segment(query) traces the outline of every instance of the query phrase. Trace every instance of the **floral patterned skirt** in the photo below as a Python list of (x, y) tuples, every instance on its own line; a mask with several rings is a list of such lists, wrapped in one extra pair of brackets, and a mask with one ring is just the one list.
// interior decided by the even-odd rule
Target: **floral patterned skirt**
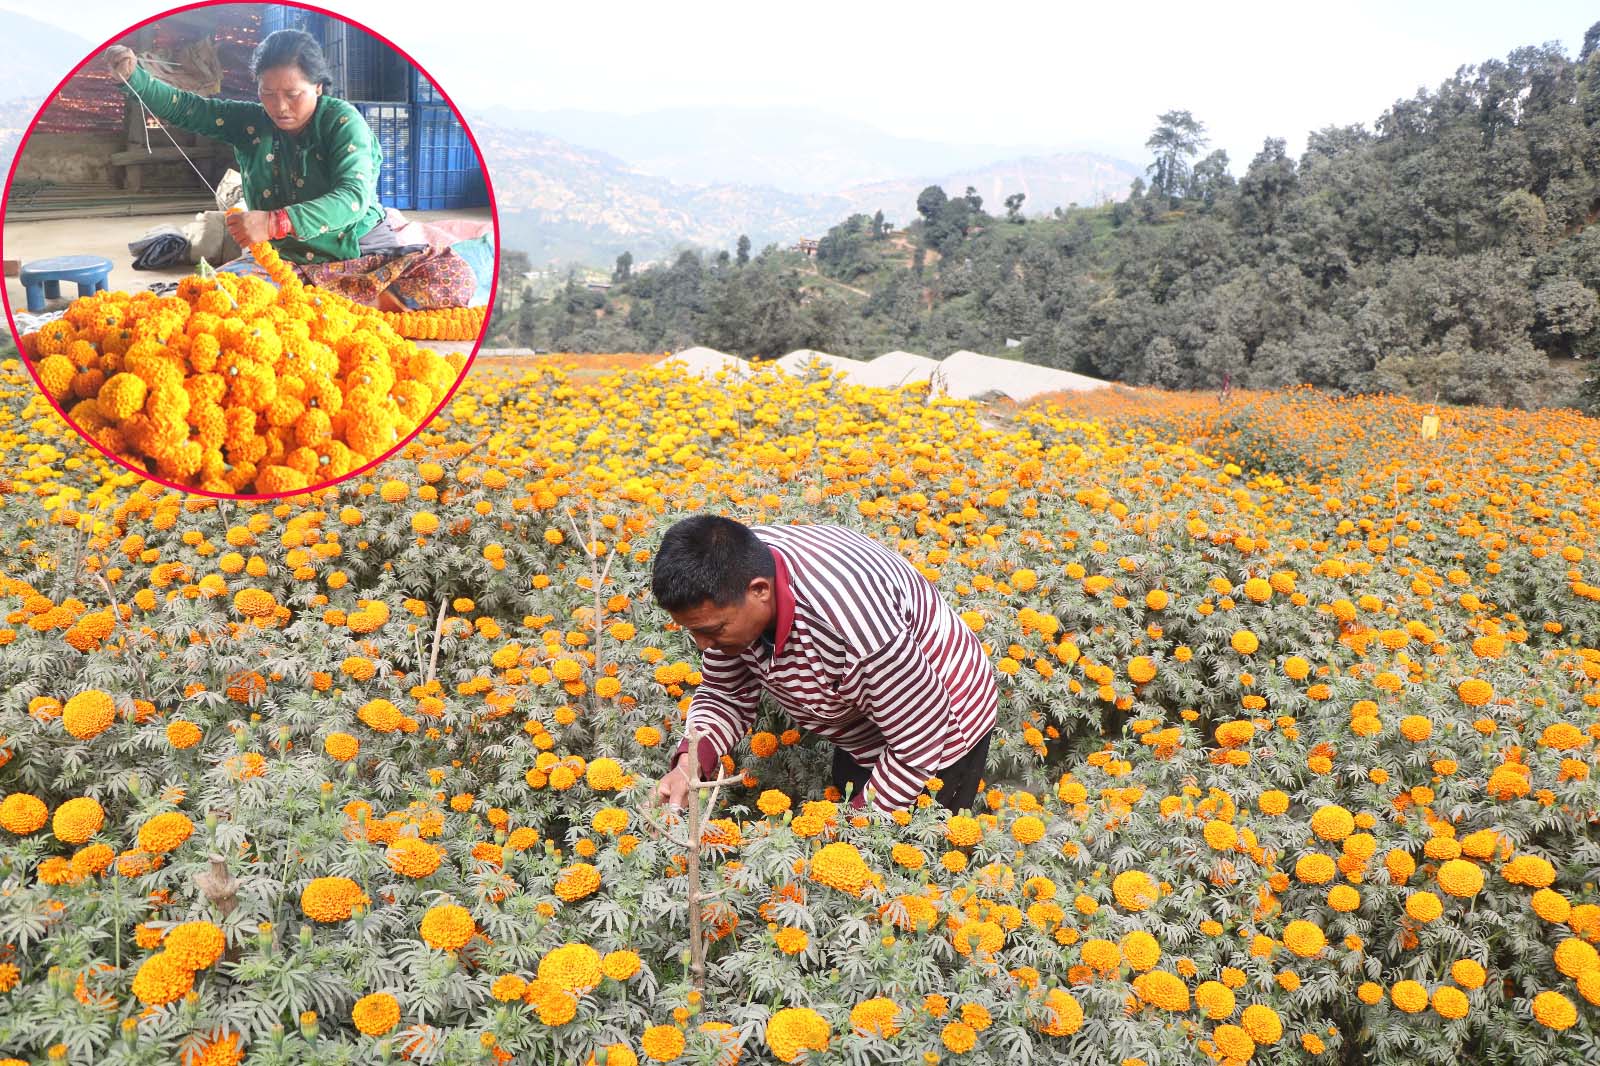
[[(302, 281), (369, 307), (379, 307), (379, 296), (386, 292), (408, 310), (430, 310), (468, 306), (477, 285), (470, 263), (450, 248), (435, 250), (420, 246), (417, 250), (380, 251), (345, 260), (294, 266)], [(271, 280), (248, 254), (222, 265), (218, 270)]]

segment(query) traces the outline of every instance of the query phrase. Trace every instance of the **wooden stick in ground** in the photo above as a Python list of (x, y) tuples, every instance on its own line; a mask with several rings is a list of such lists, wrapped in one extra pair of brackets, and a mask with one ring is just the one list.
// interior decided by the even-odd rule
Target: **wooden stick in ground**
[(432, 649), (425, 682), (432, 682), (436, 675), (436, 669), (449, 602), (448, 598), (441, 602), (439, 613), (436, 623)]
[(697, 727), (689, 731), (688, 771), (689, 790), (686, 797), (688, 809), (688, 838), (690, 845), (687, 851), (688, 905), (692, 979), (696, 990), (703, 993), (705, 980), (705, 947), (702, 930), (699, 855), (701, 843), (701, 783), (699, 764), (699, 744), (701, 734)]

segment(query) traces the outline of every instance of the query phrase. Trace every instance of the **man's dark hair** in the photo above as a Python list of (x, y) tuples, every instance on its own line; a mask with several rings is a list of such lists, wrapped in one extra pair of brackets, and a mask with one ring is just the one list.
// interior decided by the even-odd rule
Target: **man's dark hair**
[(676, 523), (664, 534), (653, 563), (652, 592), (657, 602), (669, 612), (692, 608), (709, 600), (717, 606), (728, 606), (742, 601), (752, 580), (758, 577), (774, 578), (777, 570), (770, 550), (745, 524), (714, 514), (697, 514)]
[(265, 70), (296, 65), (309, 82), (320, 85), (325, 93), (331, 90), (333, 83), (331, 72), (320, 46), (313, 36), (301, 30), (284, 29), (273, 32), (259, 43), (252, 56), (252, 74), (258, 79)]

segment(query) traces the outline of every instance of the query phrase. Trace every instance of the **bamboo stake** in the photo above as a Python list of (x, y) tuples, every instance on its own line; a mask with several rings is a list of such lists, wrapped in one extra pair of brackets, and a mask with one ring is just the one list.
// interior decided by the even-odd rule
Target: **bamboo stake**
[(445, 599), (441, 603), (436, 625), (428, 669), (425, 682), (431, 682), (435, 679), (436, 668), (449, 601)]

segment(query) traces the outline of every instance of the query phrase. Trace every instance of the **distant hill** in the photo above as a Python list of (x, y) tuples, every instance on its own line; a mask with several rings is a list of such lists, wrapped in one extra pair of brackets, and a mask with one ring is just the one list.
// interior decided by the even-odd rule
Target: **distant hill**
[(791, 193), (828, 195), (856, 185), (983, 167), (997, 160), (1049, 153), (1046, 146), (947, 143), (892, 136), (866, 123), (811, 110), (791, 108), (671, 108), (629, 116), (576, 110), (524, 111), (495, 106), (481, 111), (484, 119), (506, 128), (541, 132), (563, 140), (592, 147), (629, 161), (641, 172), (692, 185), (734, 184), (771, 186)]
[(1137, 171), (1130, 163), (1085, 153), (1029, 157), (967, 169), (840, 188), (831, 194), (796, 194), (772, 186), (727, 181), (697, 186), (646, 173), (636, 163), (550, 135), (494, 124), (484, 115), (469, 113), (467, 117), (490, 165), (506, 247), (527, 252), (535, 265), (576, 262), (607, 266), (621, 252), (630, 251), (639, 262), (666, 258), (682, 247), (731, 248), (742, 233), (758, 249), (770, 243), (791, 244), (801, 236), (819, 237), (849, 213), (881, 211), (901, 226), (915, 217), (915, 197), (930, 183), (957, 192), (972, 184), (995, 210), (1011, 192), (1026, 193), (1025, 213), (1047, 213), (1057, 205), (1099, 203), (1123, 194)]
[(989, 210), (1000, 212), (1005, 198), (1020, 191), (1026, 197), (1021, 209), (1025, 215), (1040, 215), (1068, 205), (1093, 206), (1124, 197), (1133, 179), (1143, 174), (1140, 168), (1123, 160), (1089, 153), (1061, 153), (1007, 160), (973, 168), (934, 175), (922, 175), (856, 186), (842, 192), (851, 209), (869, 214), (882, 208), (889, 219), (901, 225), (915, 217), (917, 195), (927, 186), (935, 184), (956, 195), (969, 186), (974, 188)]
[(743, 233), (758, 247), (824, 231), (850, 206), (842, 197), (799, 196), (770, 188), (730, 184), (695, 187), (640, 173), (618, 158), (541, 134), (497, 127), (467, 115), (487, 162), (501, 216), (502, 243), (508, 248), (527, 252), (536, 266), (560, 261), (608, 265), (620, 252), (631, 251), (637, 261), (665, 258), (679, 247), (731, 248)]

